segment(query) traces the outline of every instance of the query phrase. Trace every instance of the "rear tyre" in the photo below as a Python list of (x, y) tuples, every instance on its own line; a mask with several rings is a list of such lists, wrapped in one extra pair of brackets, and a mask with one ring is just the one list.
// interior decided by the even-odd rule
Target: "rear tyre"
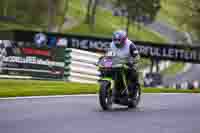
[(138, 105), (140, 101), (141, 97), (141, 89), (140, 85), (137, 85), (136, 91), (137, 90), (135, 93), (137, 94), (134, 94), (134, 96), (133, 100), (129, 101), (128, 106), (128, 108), (136, 108)]
[(112, 92), (110, 88), (110, 82), (108, 81), (103, 81), (100, 83), (99, 98), (99, 102), (103, 110), (107, 110), (111, 109), (112, 105)]

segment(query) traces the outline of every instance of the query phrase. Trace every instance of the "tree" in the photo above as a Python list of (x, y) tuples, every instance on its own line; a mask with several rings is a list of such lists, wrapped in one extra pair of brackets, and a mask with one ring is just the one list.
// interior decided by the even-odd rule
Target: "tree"
[(1, 0), (0, 3), (0, 16), (7, 16), (8, 8), (8, 2), (10, 1), (6, 0)]
[(8, 8), (8, 2), (10, 1), (4, 0), (4, 5), (3, 12), (3, 16), (7, 16)]
[(95, 29), (94, 28), (96, 17), (96, 13), (97, 7), (100, 1), (98, 0), (88, 0), (87, 9), (86, 18), (85, 22), (90, 25), (91, 29)]
[(99, 0), (94, 0), (94, 2), (91, 14), (91, 23), (93, 30), (94, 28), (96, 17), (96, 13), (97, 5), (99, 4)]
[(179, 9), (183, 9), (185, 10), (181, 10), (181, 13), (177, 15), (177, 19), (183, 30), (188, 31), (189, 31), (193, 32), (196, 36), (196, 37), (200, 38), (200, 18), (199, 20), (200, 14), (200, 7), (199, 0), (184, 0), (180, 1), (180, 2), (178, 6), (182, 7)]
[(49, 32), (53, 31), (55, 27), (54, 18), (56, 15), (56, 0), (48, 0), (48, 32)]
[(16, 18), (17, 22), (19, 22), (25, 25), (28, 24), (32, 25), (36, 25), (41, 28), (43, 27), (44, 28), (49, 31), (53, 31), (55, 28), (56, 26), (56, 30), (61, 24), (62, 26), (66, 12), (68, 9), (68, 4), (70, 0), (1, 0), (0, 3), (0, 16), (6, 16), (12, 18)]
[(60, 22), (59, 20), (58, 24), (58, 32), (61, 32), (63, 24), (64, 24), (68, 21), (67, 14), (67, 13), (69, 9), (69, 4), (70, 0), (62, 0), (64, 1), (60, 1), (60, 3), (58, 7), (58, 11), (59, 9), (58, 14)]
[(142, 0), (144, 1), (138, 0), (117, 0), (116, 3), (117, 3), (116, 5), (127, 11), (128, 15), (126, 16), (127, 18), (127, 32), (128, 34), (128, 29), (131, 21), (134, 22), (144, 22), (145, 18), (147, 20), (148, 18), (148, 22), (153, 22), (157, 14), (157, 13), (161, 7), (160, 0)]
[(92, 5), (92, 1), (94, 0), (88, 0), (87, 9), (86, 18), (85, 19), (85, 23), (89, 24), (90, 22), (90, 17), (91, 15), (90, 14)]

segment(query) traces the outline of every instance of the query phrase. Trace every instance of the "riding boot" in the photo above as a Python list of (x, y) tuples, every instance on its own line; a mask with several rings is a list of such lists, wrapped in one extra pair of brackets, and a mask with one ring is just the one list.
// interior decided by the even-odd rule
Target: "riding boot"
[(138, 76), (135, 80), (130, 83), (128, 88), (129, 90), (129, 98), (131, 98), (135, 99), (137, 94), (139, 83), (138, 78)]
[(129, 90), (128, 97), (131, 99), (135, 98), (134, 97), (135, 91), (135, 87), (134, 83), (130, 83), (128, 87), (128, 92)]

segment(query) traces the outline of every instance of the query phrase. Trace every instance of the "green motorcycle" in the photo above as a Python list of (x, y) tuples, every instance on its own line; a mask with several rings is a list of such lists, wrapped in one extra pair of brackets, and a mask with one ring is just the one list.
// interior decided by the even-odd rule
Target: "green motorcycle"
[(129, 88), (128, 90), (128, 85), (131, 81), (128, 80), (126, 75), (129, 72), (127, 71), (129, 68), (127, 64), (127, 59), (114, 56), (104, 56), (98, 61), (97, 65), (100, 72), (100, 78), (99, 82), (100, 86), (99, 95), (99, 101), (101, 106), (103, 110), (108, 110), (112, 108), (112, 103), (117, 104), (127, 106), (130, 108), (136, 108), (140, 100), (141, 94), (141, 90), (140, 85), (138, 85), (133, 89), (137, 89), (136, 90), (133, 95), (133, 99), (132, 97), (130, 101), (130, 99), (129, 94), (130, 96)]

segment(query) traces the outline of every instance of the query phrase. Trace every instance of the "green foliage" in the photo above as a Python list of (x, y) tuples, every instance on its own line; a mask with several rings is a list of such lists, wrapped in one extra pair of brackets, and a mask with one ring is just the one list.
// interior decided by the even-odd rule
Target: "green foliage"
[(181, 25), (177, 23), (179, 22), (178, 21), (179, 15), (181, 15), (180, 11), (181, 13), (184, 9), (183, 7), (179, 6), (179, 5), (182, 0), (161, 0), (161, 5), (162, 7), (159, 12), (156, 19), (159, 21), (167, 22), (168, 23), (172, 26), (175, 26), (172, 28), (177, 29), (181, 30), (179, 29), (181, 29)]
[[(117, 30), (118, 29), (124, 29), (126, 25), (125, 26), (126, 21), (124, 17), (113, 16), (112, 12), (108, 11), (109, 10), (104, 10), (100, 8), (97, 9), (95, 29), (92, 32), (91, 30), (89, 26), (89, 25), (84, 23), (84, 18), (81, 16), (84, 16), (85, 10), (85, 8), (80, 8), (80, 3), (76, 2), (77, 3), (71, 5), (71, 7), (69, 8), (74, 9), (69, 12), (71, 16), (76, 16), (77, 19), (80, 19), (81, 23), (80, 25), (76, 26), (71, 29), (64, 30), (64, 32), (69, 33), (81, 34), (85, 35), (102, 36), (107, 37), (111, 37), (113, 31)], [(166, 39), (163, 37), (147, 28), (143, 27), (142, 26), (139, 30), (135, 24), (131, 24), (130, 27), (129, 37), (132, 39), (137, 40), (149, 41), (158, 42), (166, 42)], [(77, 1), (79, 0), (75, 0)]]
[[(62, 25), (64, 20), (65, 15), (66, 16), (71, 16), (71, 17), (76, 23), (80, 23), (81, 24), (76, 26), (68, 30), (64, 30), (64, 32), (70, 32), (80, 34), (87, 34), (91, 35), (91, 33), (94, 35), (102, 36), (106, 36), (110, 37), (111, 36), (113, 31), (120, 28), (124, 29), (125, 27), (126, 19), (123, 17), (117, 17), (112, 15), (112, 12), (105, 10), (101, 8), (97, 8), (96, 17), (96, 22), (94, 26), (95, 27), (93, 31), (91, 31), (89, 25), (84, 23), (85, 19), (85, 16), (87, 12), (87, 2), (88, 1), (84, 2), (81, 0), (55, 0), (56, 8), (56, 17), (54, 17), (55, 23), (58, 25)], [(37, 30), (42, 28), (43, 30), (47, 28), (48, 20), (48, 1), (50, 0), (1, 0), (0, 3), (0, 7), (5, 7), (3, 2), (7, 2), (8, 6), (8, 11), (7, 15), (10, 16), (14, 16), (18, 21), (25, 22), (21, 25), (11, 24), (10, 23), (4, 24), (0, 24), (1, 28), (18, 29), (29, 29), (34, 28), (34, 30)], [(131, 39), (144, 40), (148, 41), (163, 42), (166, 40), (158, 34), (149, 30), (149, 29), (142, 27), (138, 30), (136, 25), (131, 24), (130, 29), (130, 35)], [(68, 11), (66, 14), (66, 9), (68, 9)]]
[[(16, 18), (17, 21), (23, 24), (33, 24), (41, 26), (47, 26), (48, 22), (48, 14), (49, 4), (49, 0), (1, 0), (0, 3), (0, 15), (3, 16), (7, 16)], [(65, 20), (63, 18), (65, 15), (65, 11), (67, 3), (68, 0), (53, 0), (53, 9), (55, 9), (55, 13), (53, 16), (49, 16), (53, 18), (52, 20), (57, 24), (62, 23), (60, 22)]]
[(143, 16), (148, 17), (149, 21), (153, 21), (154, 20), (156, 16), (158, 11), (159, 11), (161, 7), (160, 0), (141, 0), (143, 1), (137, 0), (118, 0), (119, 2), (119, 6), (125, 7), (126, 11), (127, 9), (128, 14), (131, 18), (132, 21), (137, 21), (138, 17), (139, 17)]
[(178, 22), (182, 25), (183, 25), (186, 30), (191, 29), (200, 39), (200, 18), (199, 20), (200, 14), (200, 7), (199, 0), (183, 0), (181, 1), (179, 6), (182, 6), (184, 9), (181, 13), (179, 17), (179, 21)]
[(157, 17), (158, 20), (165, 21), (174, 26), (175, 26), (175, 28), (181, 31), (188, 31), (192, 33), (198, 37), (199, 39), (200, 37), (200, 18), (199, 20), (200, 14), (200, 7), (199, 0), (162, 0), (161, 5), (162, 3), (162, 7)]
[(178, 72), (182, 71), (185, 65), (185, 63), (174, 63), (167, 68), (162, 71), (161, 70), (161, 74), (171, 76), (175, 76), (177, 73)]

